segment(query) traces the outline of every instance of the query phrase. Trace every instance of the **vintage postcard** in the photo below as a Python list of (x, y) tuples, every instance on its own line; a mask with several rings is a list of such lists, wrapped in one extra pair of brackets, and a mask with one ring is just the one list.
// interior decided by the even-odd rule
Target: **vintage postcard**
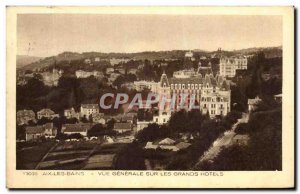
[(12, 6), (7, 8), (7, 188), (241, 188), (294, 188), (294, 7), (288, 7), (16, 7)]

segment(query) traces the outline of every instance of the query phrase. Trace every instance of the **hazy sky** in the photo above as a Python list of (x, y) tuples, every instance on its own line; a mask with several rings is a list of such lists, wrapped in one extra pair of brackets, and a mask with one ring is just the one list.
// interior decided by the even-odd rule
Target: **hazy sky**
[(100, 52), (129, 52), (150, 51), (184, 49), (199, 49), (211, 51), (220, 47), (225, 50), (229, 50), (253, 47), (278, 46), (282, 45), (282, 21), (280, 16), (193, 16), (183, 15), (179, 16), (163, 15), (103, 15), (81, 14), (72, 15), (70, 14), (24, 14), (18, 15), (17, 30), (18, 55), (42, 56), (43, 57), (55, 55), (64, 51), (83, 52), (93, 51)]

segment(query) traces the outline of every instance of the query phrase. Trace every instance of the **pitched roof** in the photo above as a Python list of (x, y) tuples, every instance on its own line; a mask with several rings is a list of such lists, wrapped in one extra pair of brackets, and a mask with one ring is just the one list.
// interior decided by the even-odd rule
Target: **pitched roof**
[(25, 128), (26, 134), (31, 134), (44, 133), (45, 129), (43, 126), (39, 125), (37, 126), (28, 126)]
[(170, 84), (201, 84), (203, 83), (203, 79), (199, 76), (195, 77), (185, 78), (171, 78), (170, 80)]
[(104, 113), (92, 113), (92, 118), (97, 118), (95, 117), (100, 118), (98, 117), (102, 118), (104, 115)]
[(81, 104), (81, 107), (87, 109), (99, 109), (99, 108), (98, 104)]
[(179, 142), (181, 143), (176, 144), (176, 147), (180, 149), (185, 149), (189, 147), (190, 146), (192, 145), (189, 143), (183, 142)]
[(165, 83), (167, 87), (169, 86), (169, 82), (166, 74), (164, 72), (161, 77), (160, 84), (161, 82), (161, 87), (164, 86)]
[(35, 116), (35, 113), (31, 110), (19, 110), (18, 112), (17, 110), (17, 115), (22, 116), (28, 115), (33, 116)]
[(78, 123), (74, 124), (65, 124), (62, 126), (63, 132), (85, 132), (89, 130), (93, 125), (92, 123)]
[(159, 145), (172, 145), (176, 142), (174, 140), (169, 138), (167, 138), (163, 139), (163, 140), (159, 142)]
[(245, 135), (237, 134), (239, 135), (235, 135), (233, 139), (238, 140), (249, 140), (250, 139), (249, 135)]
[(55, 112), (50, 109), (40, 109), (42, 110), (38, 111), (38, 114), (48, 114), (46, 113), (51, 114), (55, 114)]
[(132, 127), (131, 123), (115, 123), (114, 125), (114, 129), (131, 129)]

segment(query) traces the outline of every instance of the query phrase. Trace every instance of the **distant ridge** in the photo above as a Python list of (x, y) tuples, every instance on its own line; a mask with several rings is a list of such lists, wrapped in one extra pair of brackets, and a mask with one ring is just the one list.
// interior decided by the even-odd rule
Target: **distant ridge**
[[(44, 58), (34, 57), (29, 57), (26, 61), (26, 57), (18, 56), (19, 60), (17, 58), (17, 67), (23, 70), (32, 70), (36, 68), (43, 68), (54, 64), (55, 61), (58, 62), (64, 61), (81, 60), (88, 58), (92, 58), (99, 57), (103, 59), (120, 58), (124, 58), (140, 60), (146, 60), (144, 59), (153, 60), (158, 60), (176, 58), (183, 58), (186, 52), (191, 50), (172, 50), (170, 51), (148, 51), (132, 53), (118, 53), (110, 52), (112, 53), (90, 52), (85, 52), (81, 53), (73, 52), (64, 52), (54, 56)], [(266, 57), (269, 58), (278, 57), (282, 57), (282, 45), (277, 47), (256, 47), (237, 50), (229, 51), (222, 51), (225, 55), (245, 54), (243, 55), (253, 54), (257, 52), (264, 52)], [(208, 56), (212, 54), (219, 52), (217, 51), (206, 51), (198, 49), (190, 49), (197, 55), (203, 55)], [(21, 63), (22, 57), (25, 62)]]
[(22, 55), (17, 55), (17, 59), (16, 64), (17, 68), (21, 68), (29, 64), (39, 61), (39, 60), (43, 58), (39, 57), (32, 56)]

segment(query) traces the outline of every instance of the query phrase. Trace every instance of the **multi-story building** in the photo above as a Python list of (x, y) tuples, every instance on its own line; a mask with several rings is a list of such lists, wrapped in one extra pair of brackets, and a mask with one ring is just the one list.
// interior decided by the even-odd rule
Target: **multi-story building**
[(17, 125), (29, 124), (27, 123), (30, 121), (36, 122), (35, 113), (31, 110), (21, 110), (17, 111)]
[(81, 70), (77, 70), (75, 73), (76, 77), (79, 78), (86, 78), (92, 76), (94, 76), (96, 78), (103, 78), (104, 76), (102, 72), (97, 71), (93, 71), (89, 72)]
[(54, 68), (52, 71), (53, 72), (47, 72), (41, 73), (42, 78), (45, 85), (50, 86), (57, 86), (59, 78), (62, 76), (63, 72), (63, 70), (58, 70)]
[(110, 63), (112, 66), (117, 65), (121, 63), (128, 63), (126, 62), (130, 61), (130, 59), (122, 58), (112, 58), (111, 60), (110, 58)]
[[(222, 76), (218, 75), (215, 76), (211, 73), (208, 74), (207, 68), (203, 69), (202, 67), (199, 67), (198, 71), (194, 74), (190, 74), (190, 76), (182, 77), (173, 77), (169, 79), (166, 74), (162, 74), (161, 79), (159, 83), (158, 93), (161, 98), (163, 97), (167, 99), (175, 99), (173, 104), (167, 102), (163, 108), (159, 110), (159, 114), (153, 118), (153, 121), (159, 123), (166, 123), (170, 117), (171, 113), (178, 110), (183, 109), (189, 110), (197, 105), (203, 114), (209, 114), (213, 118), (218, 115), (226, 115), (230, 110), (231, 96), (230, 85), (229, 81)], [(206, 74), (203, 76), (202, 74), (204, 69)]]
[(46, 137), (52, 138), (50, 137), (55, 137), (57, 134), (57, 129), (58, 128), (54, 127), (53, 123), (47, 123), (43, 125), (33, 126), (28, 126), (25, 128), (26, 140), (27, 141), (33, 141), (38, 140), (43, 137), (48, 138)]
[(48, 119), (52, 119), (56, 117), (58, 118), (59, 116), (58, 114), (54, 114), (56, 113), (50, 109), (41, 109), (41, 110), (37, 112), (37, 117), (38, 119), (42, 119), (43, 117)]
[(141, 80), (143, 81), (134, 81), (134, 85), (136, 90), (139, 91), (141, 91), (145, 89), (148, 89), (153, 92), (157, 92), (157, 90), (159, 83), (152, 81), (147, 81)]
[(96, 123), (100, 123), (104, 125), (106, 122), (106, 120), (104, 118), (104, 113), (92, 113), (91, 116), (93, 122)]
[(246, 57), (242, 56), (237, 56), (239, 57), (221, 57), (220, 60), (220, 75), (226, 77), (234, 77), (236, 74), (236, 70), (243, 70), (247, 69), (247, 65), (248, 61)]
[(194, 55), (192, 51), (189, 51), (185, 53), (185, 58), (191, 61), (195, 61), (195, 59)]
[(85, 116), (87, 119), (91, 114), (95, 113), (99, 113), (99, 105), (97, 104), (81, 104), (80, 113), (82, 118), (83, 117)]
[(257, 109), (258, 104), (262, 101), (257, 95), (256, 97), (252, 99), (248, 99), (248, 112), (251, 112)]
[(67, 135), (76, 134), (80, 134), (85, 137), (86, 136), (87, 136), (88, 131), (92, 128), (94, 124), (90, 123), (76, 123), (74, 124), (63, 124), (62, 127), (61, 131), (62, 133)]
[(88, 58), (84, 60), (85, 65), (86, 64), (90, 64), (91, 63), (91, 59)]
[(74, 108), (70, 108), (72, 109), (68, 109), (64, 110), (64, 115), (67, 119), (76, 118), (79, 120), (80, 116), (80, 113), (76, 112)]
[(189, 69), (187, 70), (183, 70), (177, 71), (173, 73), (173, 77), (178, 78), (188, 78), (192, 76), (195, 76), (196, 75), (196, 71), (195, 73), (194, 69)]

